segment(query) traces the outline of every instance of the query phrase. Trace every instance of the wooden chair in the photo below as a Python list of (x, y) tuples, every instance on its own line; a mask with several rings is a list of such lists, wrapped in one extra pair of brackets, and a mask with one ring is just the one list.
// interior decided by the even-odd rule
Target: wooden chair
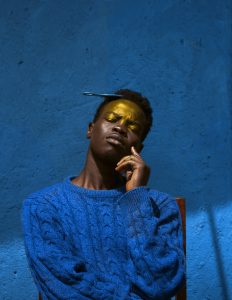
[[(186, 210), (185, 199), (181, 197), (176, 197), (177, 204), (178, 204), (182, 220), (183, 238), (183, 245), (185, 254), (186, 256)], [(186, 279), (185, 279), (183, 284), (181, 288), (178, 292), (176, 296), (175, 297), (176, 300), (185, 300), (187, 299), (186, 286)]]
[[(176, 197), (177, 204), (178, 204), (182, 220), (183, 238), (183, 245), (185, 254), (186, 256), (186, 210), (185, 199), (181, 197)], [(186, 286), (186, 278), (181, 288), (178, 292), (175, 297), (175, 300), (185, 300), (187, 299)], [(42, 300), (42, 297), (40, 293), (38, 299), (38, 300)]]

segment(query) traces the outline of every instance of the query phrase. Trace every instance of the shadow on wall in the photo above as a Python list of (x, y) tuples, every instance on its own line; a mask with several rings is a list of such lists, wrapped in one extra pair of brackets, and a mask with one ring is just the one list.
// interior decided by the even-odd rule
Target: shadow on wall
[(230, 299), (228, 281), (227, 283), (226, 276), (226, 272), (222, 257), (222, 250), (219, 244), (218, 232), (215, 220), (215, 217), (214, 208), (208, 207), (207, 211), (210, 228), (212, 240), (213, 242), (213, 247), (216, 259), (217, 268), (218, 272), (218, 276), (221, 287), (222, 294), (223, 300), (227, 300)]

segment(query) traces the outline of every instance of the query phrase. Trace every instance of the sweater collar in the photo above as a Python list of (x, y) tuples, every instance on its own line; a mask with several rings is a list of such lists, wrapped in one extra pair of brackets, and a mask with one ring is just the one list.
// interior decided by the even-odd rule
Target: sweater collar
[(71, 182), (72, 179), (76, 177), (74, 176), (68, 176), (64, 181), (65, 185), (71, 190), (80, 194), (93, 197), (118, 197), (123, 195), (126, 191), (124, 186), (119, 188), (112, 189), (106, 190), (97, 190), (84, 188), (76, 185)]

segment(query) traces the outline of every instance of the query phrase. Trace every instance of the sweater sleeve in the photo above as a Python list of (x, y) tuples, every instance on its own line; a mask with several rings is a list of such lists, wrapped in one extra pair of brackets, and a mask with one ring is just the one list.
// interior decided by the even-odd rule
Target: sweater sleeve
[(128, 242), (129, 256), (128, 267), (131, 284), (131, 290), (143, 298), (150, 299), (167, 299), (175, 294), (182, 282), (185, 275), (185, 257), (183, 249), (183, 244), (181, 222), (179, 210), (175, 200), (166, 194), (157, 192), (144, 187), (139, 187), (124, 194), (120, 199), (119, 204), (125, 224)]
[(37, 287), (42, 295), (43, 300), (64, 299), (70, 300), (79, 299), (108, 299), (106, 295), (113, 294), (113, 287), (109, 282), (105, 282), (102, 276), (88, 272), (88, 267), (75, 246), (71, 244), (71, 240), (68, 236), (67, 230), (64, 230), (62, 222), (60, 218), (56, 207), (43, 196), (35, 194), (25, 200), (23, 207), (22, 220), (24, 231), (24, 240), (26, 252), (30, 268)]

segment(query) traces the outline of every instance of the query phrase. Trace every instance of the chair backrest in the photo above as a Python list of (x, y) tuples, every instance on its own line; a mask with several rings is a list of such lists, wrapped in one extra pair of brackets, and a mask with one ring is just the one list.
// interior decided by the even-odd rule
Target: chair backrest
[[(178, 204), (182, 220), (183, 238), (183, 245), (185, 254), (186, 256), (186, 210), (185, 199), (182, 197), (176, 197), (177, 204)], [(186, 282), (186, 278), (181, 288), (178, 292), (175, 297), (175, 300), (185, 300), (187, 299), (187, 295), (186, 291), (187, 289)], [(38, 300), (42, 300), (42, 297), (40, 293), (39, 294)]]
[[(183, 238), (183, 245), (185, 254), (186, 256), (186, 210), (185, 199), (181, 197), (176, 197), (177, 204), (178, 204), (182, 220)], [(186, 300), (187, 298), (187, 294), (186, 292), (187, 288), (186, 281), (186, 277), (184, 281), (184, 282), (181, 288), (178, 292), (175, 297), (176, 300)]]

